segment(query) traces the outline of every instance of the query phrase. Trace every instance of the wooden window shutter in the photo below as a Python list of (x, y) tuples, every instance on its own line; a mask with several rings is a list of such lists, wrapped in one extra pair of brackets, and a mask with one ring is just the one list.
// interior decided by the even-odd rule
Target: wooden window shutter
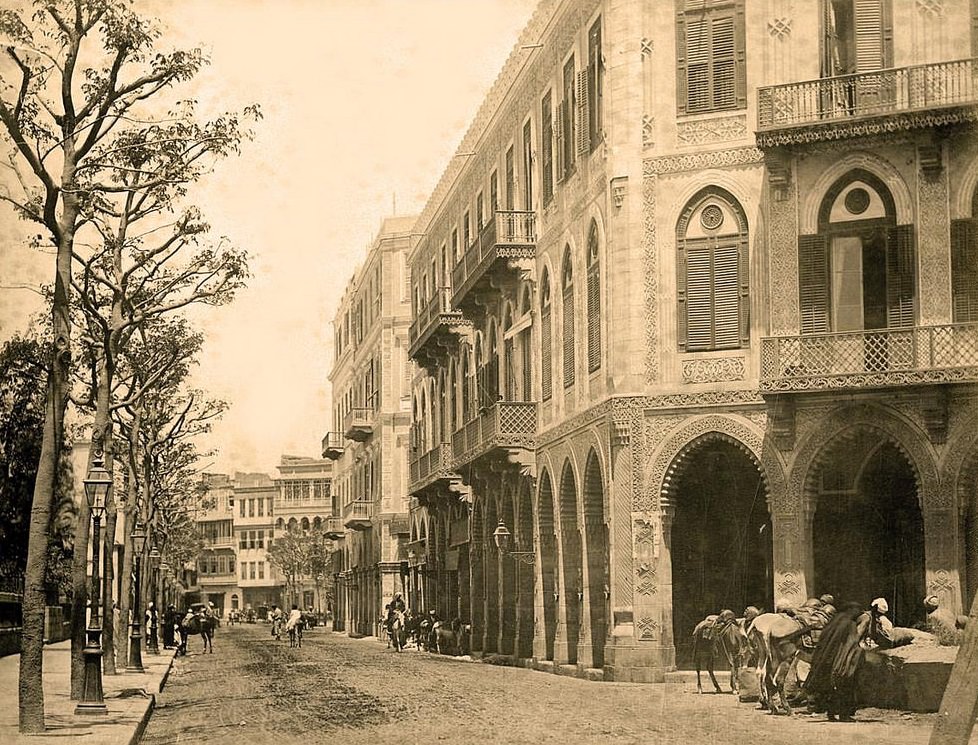
[(576, 136), (576, 148), (578, 155), (586, 155), (590, 150), (589, 74), (589, 68), (586, 67), (576, 73), (576, 110), (575, 115), (577, 120), (575, 128)]
[(687, 351), (687, 306), (686, 299), (687, 277), (688, 272), (686, 262), (685, 240), (680, 239), (677, 243), (677, 333), (679, 351)]
[(951, 222), (951, 232), (952, 311), (954, 323), (978, 322), (978, 222), (974, 219), (958, 219)]
[(799, 236), (798, 250), (799, 262), (799, 297), (801, 333), (806, 334), (828, 333), (829, 327), (829, 296), (827, 239), (820, 235)]
[(855, 0), (854, 11), (855, 39), (855, 55), (857, 72), (862, 72), (882, 69), (885, 65), (885, 59), (883, 37), (883, 0)]
[(686, 18), (686, 41), (685, 45), (686, 63), (686, 106), (685, 113), (695, 113), (709, 110), (711, 106), (711, 78), (710, 21), (706, 17)]
[(521, 339), (522, 392), (522, 401), (530, 401), (532, 396), (532, 350), (531, 341), (532, 337), (529, 329), (525, 329), (521, 335)]
[(565, 388), (574, 384), (575, 380), (575, 324), (573, 284), (571, 283), (563, 291), (562, 323), (563, 329), (563, 382)]
[(708, 350), (713, 347), (713, 306), (711, 274), (711, 247), (704, 241), (687, 241), (686, 246), (686, 351), (697, 351)]
[(915, 317), (915, 258), (913, 225), (901, 225), (887, 230), (887, 325), (891, 328), (914, 326)]
[(713, 249), (712, 281), (713, 287), (713, 341), (712, 348), (717, 349), (739, 348), (742, 330), (740, 320), (741, 292), (739, 277), (740, 254), (739, 241), (721, 242)]
[(676, 15), (676, 43), (677, 57), (676, 61), (677, 79), (676, 87), (677, 91), (677, 108), (679, 115), (688, 113), (687, 69), (686, 30), (686, 14), (682, 9)]
[(504, 340), (504, 364), (505, 386), (504, 392), (505, 400), (510, 401), (515, 400), (515, 371), (514, 338), (511, 337)]
[(747, 108), (747, 73), (745, 12), (744, 3), (740, 2), (736, 7), (734, 19), (735, 69), (735, 96), (737, 108)]
[(556, 155), (556, 182), (561, 183), (565, 178), (567, 165), (565, 155), (565, 114), (568, 100), (564, 99), (558, 105), (556, 114), (553, 118), (554, 126), (554, 139)]
[[(737, 67), (736, 30), (733, 16), (722, 16), (709, 19), (708, 53), (707, 67), (712, 68), (709, 72), (709, 87), (713, 90), (708, 90), (705, 96), (706, 108), (715, 109), (733, 108), (737, 102), (738, 74)], [(693, 59), (690, 54), (690, 65), (692, 71)]]
[(882, 43), (883, 67), (888, 69), (894, 66), (893, 35), (893, 26), (891, 0), (880, 0), (880, 9), (882, 24)]
[(545, 205), (552, 199), (554, 187), (553, 175), (553, 151), (554, 143), (553, 114), (551, 102), (551, 95), (548, 91), (543, 100), (541, 110), (541, 131), (543, 199)]
[(543, 308), (541, 315), (541, 389), (543, 401), (549, 400), (552, 396), (552, 313), (549, 305)]
[(587, 278), (587, 305), (588, 327), (588, 371), (592, 372), (601, 367), (601, 315), (600, 292), (600, 270), (598, 261), (595, 257), (588, 269)]
[(741, 237), (738, 245), (739, 261), (738, 271), (739, 301), (740, 345), (745, 346), (749, 345), (750, 339), (750, 273), (748, 240), (746, 235)]

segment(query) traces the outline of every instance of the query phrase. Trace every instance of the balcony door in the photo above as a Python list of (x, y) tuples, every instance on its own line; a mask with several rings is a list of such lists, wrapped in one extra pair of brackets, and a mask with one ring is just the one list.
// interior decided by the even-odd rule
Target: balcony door
[(855, 116), (873, 113), (893, 102), (895, 88), (895, 78), (891, 72), (882, 72), (893, 66), (893, 33), (891, 17), (891, 0), (822, 0), (821, 39), (821, 78), (832, 78), (823, 86), (821, 94), (822, 111), (826, 114), (844, 114)]

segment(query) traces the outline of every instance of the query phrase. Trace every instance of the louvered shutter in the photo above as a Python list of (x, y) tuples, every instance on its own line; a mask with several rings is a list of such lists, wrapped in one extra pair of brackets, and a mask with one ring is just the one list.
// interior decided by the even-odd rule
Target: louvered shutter
[(549, 92), (543, 100), (541, 111), (541, 142), (543, 154), (542, 172), (543, 200), (544, 204), (548, 204), (553, 195), (553, 149), (554, 143), (553, 114), (551, 106), (551, 96)]
[(735, 42), (734, 18), (729, 16), (710, 19), (709, 27), (709, 58), (712, 65), (712, 101), (707, 104), (709, 108), (718, 109), (734, 108), (737, 101), (737, 52)]
[(951, 240), (952, 306), (954, 323), (978, 322), (978, 221), (971, 219), (959, 219), (951, 222)]
[(679, 114), (688, 114), (687, 60), (686, 37), (687, 33), (686, 24), (686, 13), (681, 9), (677, 14), (676, 21), (676, 29), (677, 37), (676, 41), (677, 99), (677, 109)]
[(747, 104), (746, 41), (745, 10), (743, 3), (739, 3), (735, 11), (734, 22), (735, 68), (735, 103), (737, 108), (745, 108)]
[(901, 225), (887, 230), (887, 325), (891, 328), (914, 326), (915, 294), (915, 259), (913, 225)]
[(746, 236), (742, 236), (738, 243), (739, 265), (738, 269), (739, 303), (740, 345), (747, 346), (750, 341), (750, 274), (748, 241)]
[(827, 242), (825, 236), (815, 235), (799, 236), (799, 300), (802, 334), (828, 333), (829, 328), (829, 298)]
[(740, 314), (741, 298), (741, 289), (739, 279), (740, 252), (738, 242), (718, 244), (713, 252), (713, 343), (712, 348), (717, 349), (736, 348), (740, 346), (741, 332)]
[(562, 183), (566, 176), (565, 141), (565, 113), (567, 102), (565, 98), (558, 105), (556, 115), (553, 119), (554, 123), (554, 145), (556, 153), (556, 183)]
[(510, 401), (515, 400), (515, 371), (514, 348), (514, 338), (512, 337), (504, 340), (504, 363), (505, 385), (504, 394), (505, 400)]
[(588, 369), (591, 373), (601, 366), (601, 316), (600, 293), (600, 271), (597, 259), (588, 267), (587, 284), (588, 347)]
[(864, 72), (882, 69), (885, 65), (883, 35), (883, 0), (855, 0), (854, 14), (855, 30), (855, 51), (857, 72)]
[(531, 331), (528, 329), (522, 332), (521, 348), (522, 384), (522, 401), (530, 401), (532, 398), (532, 360)]
[(686, 83), (686, 113), (694, 113), (709, 110), (711, 102), (710, 57), (710, 21), (704, 17), (686, 19), (686, 64), (687, 68)]
[(687, 351), (711, 350), (713, 341), (712, 319), (713, 315), (713, 305), (711, 287), (711, 250), (705, 242), (687, 241), (686, 248), (686, 326)]
[(512, 146), (506, 151), (505, 162), (505, 200), (504, 202), (506, 211), (515, 209), (515, 171), (514, 152)]
[(687, 351), (688, 342), (687, 337), (687, 281), (688, 271), (687, 267), (685, 241), (679, 239), (677, 249), (677, 335), (679, 351)]
[(586, 155), (590, 149), (589, 76), (589, 69), (585, 68), (577, 72), (576, 78), (576, 148), (578, 155)]
[(541, 313), (541, 390), (543, 400), (549, 400), (552, 396), (552, 315), (551, 310), (548, 305)]
[(575, 381), (575, 325), (574, 306), (573, 283), (563, 291), (563, 312), (562, 316), (563, 334), (563, 381), (565, 388), (573, 385)]

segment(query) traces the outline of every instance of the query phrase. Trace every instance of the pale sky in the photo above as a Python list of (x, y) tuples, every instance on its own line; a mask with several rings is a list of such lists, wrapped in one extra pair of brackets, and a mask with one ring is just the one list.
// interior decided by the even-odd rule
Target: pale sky
[[(396, 198), (397, 215), (420, 212), (536, 4), (536, 0), (135, 0), (138, 10), (161, 17), (165, 31), (161, 47), (201, 45), (213, 62), (181, 96), (198, 98), (202, 112), (232, 110), (260, 102), (264, 116), (242, 156), (223, 162), (194, 195), (219, 237), (225, 235), (253, 255), (251, 284), (231, 306), (207, 311), (203, 319), (208, 341), (194, 382), (232, 406), (205, 446), (221, 450), (213, 470), (254, 470), (272, 473), (282, 453), (316, 456), (330, 420), (328, 373), (332, 358), (331, 320), (344, 287)], [(23, 249), (12, 214), (0, 206), (0, 285), (50, 281), (54, 258)], [(0, 340), (27, 326), (27, 312), (37, 309), (34, 293), (0, 288)]]

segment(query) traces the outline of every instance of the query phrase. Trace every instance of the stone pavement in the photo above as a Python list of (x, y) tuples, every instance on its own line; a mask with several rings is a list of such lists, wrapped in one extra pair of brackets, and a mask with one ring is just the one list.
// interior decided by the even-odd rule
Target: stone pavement
[(160, 650), (160, 655), (143, 654), (144, 673), (126, 673), (103, 677), (104, 696), (108, 714), (104, 716), (74, 716), (75, 701), (69, 699), (70, 661), (70, 640), (45, 646), (43, 675), (47, 732), (39, 735), (19, 735), (18, 730), (18, 684), (19, 655), (11, 655), (0, 658), (0, 742), (4, 745), (40, 745), (45, 742), (62, 744), (67, 736), (80, 745), (127, 745), (138, 742), (154, 708), (157, 694), (163, 689), (173, 661), (174, 650)]

